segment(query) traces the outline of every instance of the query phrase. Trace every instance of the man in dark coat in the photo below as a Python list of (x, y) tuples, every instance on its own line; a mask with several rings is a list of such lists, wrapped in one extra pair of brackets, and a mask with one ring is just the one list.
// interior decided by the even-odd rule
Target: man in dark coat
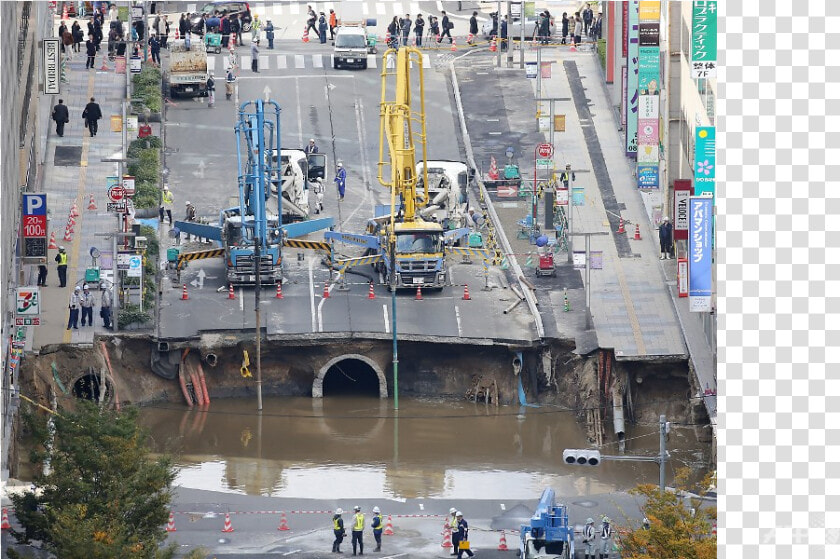
[(187, 19), (186, 14), (182, 13), (178, 23), (179, 35), (179, 39), (183, 39), (188, 32), (189, 28), (189, 24)]
[(659, 226), (660, 256), (660, 260), (671, 259), (673, 227), (669, 220), (668, 216), (663, 216), (663, 223)]
[(453, 39), (450, 33), (453, 25), (450, 21), (448, 16), (446, 12), (442, 10), (441, 29), (441, 34), (437, 42), (440, 43), (444, 37), (449, 37), (449, 43), (453, 43)]
[(63, 137), (64, 133), (64, 127), (67, 122), (69, 122), (69, 112), (67, 106), (64, 104), (63, 99), (59, 99), (57, 104), (54, 108), (52, 118), (56, 123), (56, 132), (59, 137)]
[(86, 65), (86, 69), (95, 69), (95, 58), (97, 50), (95, 42), (92, 35), (88, 35), (88, 39), (86, 42), (86, 52), (87, 56)]
[(98, 125), (98, 120), (103, 116), (99, 105), (95, 102), (95, 98), (91, 97), (90, 102), (86, 105), (82, 115), (90, 132), (91, 137), (96, 136)]
[(471, 38), (468, 44), (472, 45), (475, 38), (478, 34), (478, 25), (477, 18), (478, 12), (474, 11), (469, 21), (469, 31)]

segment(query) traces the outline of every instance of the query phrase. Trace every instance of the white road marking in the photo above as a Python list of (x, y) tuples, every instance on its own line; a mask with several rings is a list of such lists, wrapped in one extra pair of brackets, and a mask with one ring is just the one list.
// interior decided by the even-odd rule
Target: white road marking
[(314, 277), (313, 271), (314, 259), (310, 258), (308, 267), (309, 273), (310, 306), (312, 321), (311, 326), (314, 333), (316, 330), (316, 319), (314, 297)]
[(323, 57), (320, 55), (316, 55), (312, 57), (313, 65), (314, 68), (323, 68)]
[(367, 57), (367, 63), (369, 68), (377, 68), (377, 55), (372, 54), (368, 54)]
[(295, 68), (305, 68), (304, 55), (296, 55), (294, 56), (295, 64)]
[(500, 507), (502, 511), (505, 511), (506, 509), (506, 505), (504, 503), (500, 503)]
[(296, 3), (291, 3), (289, 6), (290, 10), (290, 14), (295, 15), (301, 14), (300, 13), (300, 5)]
[(495, 131), (497, 132), (488, 132), (489, 135), (500, 135), (503, 133), (499, 131)]
[(409, 7), (410, 14), (415, 14), (420, 13), (420, 9), (419, 4), (418, 2), (410, 2), (410, 9)]
[(215, 71), (216, 67), (216, 61), (217, 57), (215, 56), (207, 56), (207, 66), (209, 71)]
[(458, 332), (458, 337), (462, 337), (461, 319), (460, 316), (459, 307), (455, 305), (454, 311), (455, 309), (455, 314)]
[(303, 140), (302, 119), (302, 115), (300, 93), (300, 89), (298, 77), (296, 75), (295, 80), (296, 101), (297, 115), (298, 139), (297, 145), (301, 146), (304, 145)]
[(243, 291), (241, 287), (240, 286), (239, 293), (239, 303), (240, 311), (244, 311), (244, 302)]
[(286, 556), (291, 555), (297, 553), (298, 553), (303, 550), (297, 549), (295, 550), (291, 550), (281, 555)]
[(429, 55), (425, 53), (422, 54), (423, 60), (423, 68), (426, 69), (431, 68), (431, 64)]
[(358, 144), (360, 151), (360, 157), (362, 165), (362, 179), (365, 186), (364, 196), (360, 198), (358, 205), (352, 211), (348, 216), (341, 221), (341, 227), (348, 223), (351, 218), (371, 199), (371, 195), (370, 178), (368, 172), (368, 164), (366, 152), (363, 148), (365, 145), (365, 136), (363, 108), (362, 100), (358, 99), (355, 103), (355, 109), (357, 130)]
[(409, 555), (405, 553), (401, 553), (403, 554), (399, 554), (382, 557), (381, 559), (395, 559), (399, 557), (403, 557)]
[(377, 15), (385, 15), (386, 11), (384, 3), (380, 2), (376, 2), (376, 11)]
[(424, 509), (424, 504), (422, 503), (418, 503), (419, 507), (419, 508), (422, 512)]
[(269, 56), (267, 55), (259, 55), (259, 67), (264, 70), (265, 70), (269, 69)]
[(187, 9), (186, 7), (187, 12), (195, 12), (196, 10), (196, 4), (189, 3), (191, 4), (187, 4)]
[(276, 55), (277, 61), (277, 65), (278, 69), (286, 69), (287, 67), (286, 60), (286, 56), (284, 55)]
[(387, 304), (383, 304), (383, 311), (385, 330), (385, 334), (390, 333), (390, 324), (387, 306)]

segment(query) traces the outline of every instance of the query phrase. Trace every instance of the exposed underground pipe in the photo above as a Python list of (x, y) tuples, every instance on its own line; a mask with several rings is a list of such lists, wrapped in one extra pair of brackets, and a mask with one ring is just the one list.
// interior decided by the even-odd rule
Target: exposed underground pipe
[(212, 352), (206, 352), (201, 358), (211, 367), (215, 367), (218, 363), (218, 358), (216, 354)]
[(503, 314), (507, 314), (523, 301), (523, 299), (517, 299), (517, 300), (510, 305), (510, 306), (503, 310)]
[(616, 436), (619, 441), (623, 441), (625, 437), (625, 428), (623, 404), (621, 394), (617, 386), (613, 391), (613, 419), (614, 429)]

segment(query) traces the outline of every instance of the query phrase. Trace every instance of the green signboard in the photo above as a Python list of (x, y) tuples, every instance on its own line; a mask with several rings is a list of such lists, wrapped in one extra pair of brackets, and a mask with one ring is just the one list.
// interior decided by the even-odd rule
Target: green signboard
[(713, 0), (706, 1), (693, 1), (691, 43), (691, 78), (716, 78), (717, 56), (717, 43), (716, 39), (717, 27), (717, 1)]

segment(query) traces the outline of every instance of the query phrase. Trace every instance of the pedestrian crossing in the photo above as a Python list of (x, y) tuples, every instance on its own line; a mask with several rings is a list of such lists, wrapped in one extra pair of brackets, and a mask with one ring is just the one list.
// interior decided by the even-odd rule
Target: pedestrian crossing
[[(349, 13), (357, 14), (358, 13), (374, 15), (380, 19), (396, 15), (401, 17), (405, 14), (409, 14), (413, 17), (421, 11), (419, 1), (405, 1), (341, 0), (343, 1), (319, 2), (306, 2), (305, 4), (297, 2), (255, 2), (251, 4), (251, 13), (257, 13), (262, 21), (272, 19), (275, 24), (282, 18), (285, 24), (303, 23), (306, 17), (306, 5), (311, 5), (317, 14), (323, 11), (327, 15), (330, 9), (334, 9), (340, 20), (344, 8)], [(204, 4), (189, 3), (186, 10), (190, 13), (194, 12)], [(378, 23), (389, 23), (386, 21)]]
[[(259, 66), (261, 71), (300, 69), (316, 69), (333, 68), (333, 54), (316, 54), (260, 54), (259, 59)], [(223, 74), (226, 70), (227, 56), (221, 55), (208, 55), (208, 70), (212, 71), (217, 75)], [(382, 55), (367, 54), (367, 60), (368, 68), (376, 69), (382, 65)], [(250, 67), (250, 56), (240, 56), (241, 71), (247, 71)], [(423, 69), (431, 68), (432, 64), (429, 54), (423, 53)]]

